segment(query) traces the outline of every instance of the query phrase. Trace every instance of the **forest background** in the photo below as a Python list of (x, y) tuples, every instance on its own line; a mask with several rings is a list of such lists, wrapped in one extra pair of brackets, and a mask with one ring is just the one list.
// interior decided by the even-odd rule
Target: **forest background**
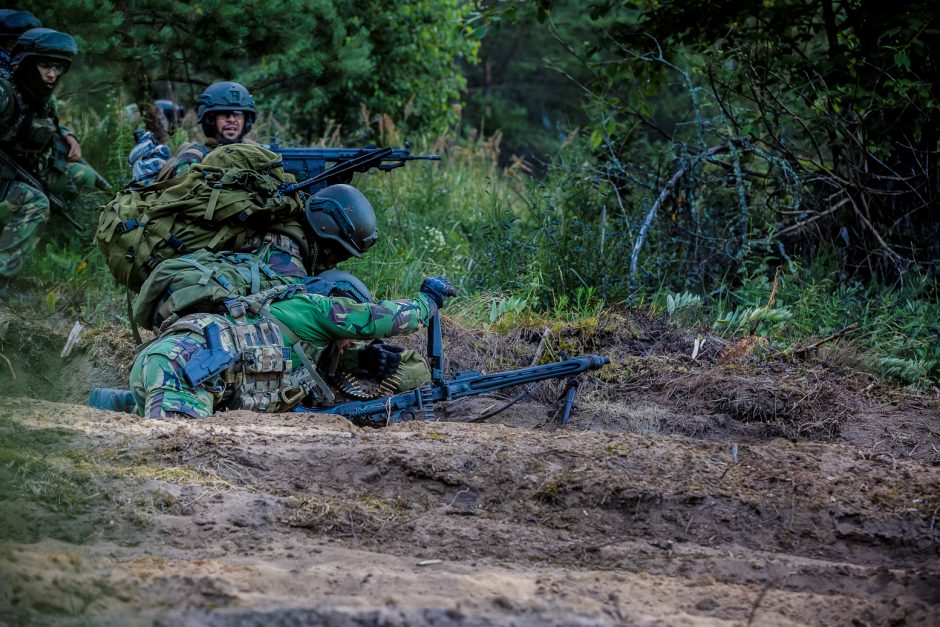
[[(441, 152), (442, 164), (413, 163), (390, 174), (358, 175), (354, 182), (368, 194), (379, 214), (381, 242), (363, 259), (348, 266), (383, 296), (413, 291), (427, 273), (447, 272), (463, 290), (455, 314), (493, 327), (553, 320), (586, 323), (610, 306), (634, 308), (717, 334), (765, 336), (768, 350), (786, 352), (800, 343), (842, 332), (845, 364), (923, 387), (940, 382), (938, 169), (940, 9), (927, 1), (889, 5), (868, 0), (684, 1), (541, 1), (207, 0), (196, 5), (166, 0), (107, 2), (58, 0), (23, 3), (47, 25), (75, 35), (81, 54), (58, 91), (63, 118), (79, 135), (87, 158), (117, 185), (130, 179), (126, 159), (136, 125), (167, 132), (151, 102), (168, 97), (189, 109), (183, 125), (165, 139), (172, 145), (200, 137), (191, 112), (196, 95), (215, 80), (236, 80), (249, 86), (260, 112), (253, 137), (286, 145), (398, 145), (410, 139), (418, 150)], [(75, 313), (90, 321), (123, 316), (123, 298), (90, 240), (100, 196), (87, 199), (84, 234), (57, 218), (22, 280), (44, 294), (48, 314)], [(127, 113), (136, 104), (140, 120)]]

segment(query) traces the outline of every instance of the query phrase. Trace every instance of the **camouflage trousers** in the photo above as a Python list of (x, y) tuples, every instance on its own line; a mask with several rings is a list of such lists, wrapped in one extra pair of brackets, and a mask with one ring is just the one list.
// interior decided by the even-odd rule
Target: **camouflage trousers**
[(0, 202), (0, 224), (4, 225), (0, 238), (0, 277), (12, 277), (21, 271), (29, 255), (36, 247), (42, 226), (49, 220), (50, 208), (48, 199), (42, 191), (19, 181), (10, 181)]
[(70, 206), (78, 202), (84, 192), (95, 189), (96, 179), (95, 170), (90, 166), (80, 162), (67, 163), (64, 174), (51, 169), (46, 175), (46, 182), (50, 191), (59, 197)]
[(131, 370), (129, 384), (140, 414), (146, 418), (160, 419), (170, 417), (202, 418), (213, 415), (215, 396), (202, 386), (194, 387), (184, 378), (183, 369), (195, 353), (207, 345), (202, 337), (194, 335), (173, 335), (159, 339), (143, 349), (137, 356)]

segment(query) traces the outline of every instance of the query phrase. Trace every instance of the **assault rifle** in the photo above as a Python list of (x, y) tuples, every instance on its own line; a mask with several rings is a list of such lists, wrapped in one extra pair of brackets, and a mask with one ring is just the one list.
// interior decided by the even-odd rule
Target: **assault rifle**
[[(325, 186), (339, 183), (348, 183), (355, 172), (365, 172), (374, 167), (386, 172), (404, 166), (408, 160), (427, 160), (438, 161), (442, 158), (438, 155), (411, 155), (411, 145), (406, 142), (405, 148), (381, 148), (373, 146), (361, 148), (347, 148), (281, 147), (274, 143), (268, 148), (281, 156), (284, 170), (295, 175), (300, 182), (292, 186), (288, 191), (303, 189), (310, 193), (314, 193)], [(336, 164), (327, 169), (327, 163)]]
[(428, 362), (432, 377), (431, 382), (410, 391), (371, 400), (357, 400), (324, 407), (300, 407), (294, 411), (342, 415), (358, 426), (380, 427), (395, 423), (417, 419), (434, 420), (434, 403), (487, 393), (514, 386), (555, 378), (567, 378), (569, 383), (567, 387), (562, 425), (568, 421), (576, 388), (577, 375), (588, 370), (596, 370), (609, 363), (607, 356), (590, 355), (576, 357), (553, 363), (490, 374), (483, 374), (477, 371), (458, 372), (446, 377), (443, 372), (442, 336), (439, 314), (435, 313), (432, 317), (428, 329)]
[(16, 162), (4, 151), (0, 149), (0, 199), (5, 196), (9, 182), (17, 180), (43, 192), (46, 196), (52, 210), (59, 212), (77, 228), (81, 228), (81, 224), (69, 215), (65, 203), (57, 196), (47, 189), (46, 182)]

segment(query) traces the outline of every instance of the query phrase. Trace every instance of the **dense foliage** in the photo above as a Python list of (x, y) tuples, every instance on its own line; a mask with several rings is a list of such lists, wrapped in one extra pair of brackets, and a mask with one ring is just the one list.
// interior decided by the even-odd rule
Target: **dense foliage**
[(277, 113), (277, 119), (305, 141), (339, 127), (348, 134), (370, 127), (370, 114), (387, 114), (416, 132), (444, 132), (457, 121), (456, 105), (465, 82), (459, 63), (464, 59), (473, 60), (478, 43), (463, 24), (466, 5), (458, 0), (427, 0), (404, 3), (397, 11), (378, 1), (326, 0), (209, 0), (195, 4), (162, 0), (124, 0), (93, 2), (85, 0), (43, 0), (24, 3), (48, 25), (74, 34), (82, 51), (79, 64), (65, 90), (94, 96), (97, 103), (117, 88), (127, 89), (130, 100), (146, 111), (151, 100), (170, 97), (190, 107), (206, 84), (219, 80), (236, 80), (247, 85), (263, 110)]
[[(492, 1), (481, 4), (417, 0), (389, 6), (344, 0), (181, 3), (155, 0), (98, 3), (66, 0), (30, 3), (47, 24), (76, 33), (83, 53), (62, 92), (62, 109), (81, 136), (87, 157), (115, 181), (125, 181), (131, 127), (121, 114), (122, 95), (140, 103), (164, 95), (189, 103), (207, 82), (223, 78), (241, 79), (254, 90), (262, 112), (256, 137), (281, 132), (281, 140), (401, 144), (404, 138), (443, 138), (418, 148), (444, 154), (443, 164), (415, 163), (389, 174), (355, 177), (379, 210), (381, 243), (350, 267), (381, 295), (412, 291), (426, 273), (452, 274), (464, 294), (451, 311), (478, 322), (495, 324), (541, 316), (567, 319), (595, 315), (605, 303), (652, 307), (685, 324), (703, 324), (722, 334), (758, 334), (770, 338), (773, 351), (843, 330), (849, 320), (861, 323), (848, 337), (865, 355), (863, 366), (918, 384), (940, 380), (938, 288), (937, 154), (936, 8), (913, 2), (892, 13), (863, 0), (754, 3), (679, 1)], [(88, 319), (120, 315), (122, 295), (113, 290), (94, 250), (72, 241), (45, 243), (28, 271), (47, 293), (49, 312), (79, 310)], [(197, 133), (191, 123), (177, 136)]]
[[(568, 38), (567, 49), (583, 66), (592, 122), (592, 172), (571, 171), (573, 180), (586, 175), (611, 191), (603, 209), (585, 216), (601, 229), (605, 216), (620, 210), (633, 246), (620, 251), (630, 259), (629, 272), (638, 279), (664, 281), (710, 291), (732, 281), (755, 262), (788, 263), (797, 255), (810, 255), (834, 247), (843, 251), (849, 273), (899, 279), (915, 264), (929, 265), (940, 256), (940, 225), (935, 218), (939, 180), (935, 156), (938, 146), (938, 9), (934, 3), (912, 2), (896, 6), (865, 0), (787, 0), (770, 3), (596, 0), (587, 6), (594, 30), (591, 39)], [(489, 13), (500, 21), (533, 11), (558, 34), (553, 21), (568, 10), (569, 2), (503, 2), (490, 2)]]

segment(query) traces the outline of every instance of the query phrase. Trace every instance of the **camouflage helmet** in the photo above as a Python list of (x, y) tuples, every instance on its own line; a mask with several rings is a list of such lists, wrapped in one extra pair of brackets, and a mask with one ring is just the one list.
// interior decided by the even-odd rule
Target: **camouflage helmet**
[(40, 57), (64, 61), (67, 65), (67, 70), (78, 50), (76, 43), (70, 35), (48, 28), (33, 28), (23, 33), (17, 40), (12, 51), (12, 65), (18, 65), (28, 58), (33, 57)]
[(304, 283), (307, 292), (332, 297), (343, 297), (351, 299), (359, 303), (367, 303), (372, 301), (372, 294), (362, 281), (350, 273), (334, 268), (320, 273), (315, 276), (305, 278)]
[(323, 188), (307, 200), (305, 211), (308, 223), (315, 237), (334, 241), (339, 244), (352, 255), (358, 258), (372, 246), (377, 239), (376, 218), (374, 211), (369, 201), (358, 189), (346, 184), (337, 184)]
[(41, 21), (28, 11), (20, 11), (5, 9), (0, 11), (0, 41), (5, 41), (19, 36), (28, 30), (41, 27)]
[(245, 87), (237, 82), (216, 82), (207, 87), (197, 100), (197, 117), (207, 137), (215, 135), (214, 117), (209, 114), (226, 111), (241, 111), (245, 113), (244, 133), (248, 133), (252, 127), (256, 114), (253, 98)]

